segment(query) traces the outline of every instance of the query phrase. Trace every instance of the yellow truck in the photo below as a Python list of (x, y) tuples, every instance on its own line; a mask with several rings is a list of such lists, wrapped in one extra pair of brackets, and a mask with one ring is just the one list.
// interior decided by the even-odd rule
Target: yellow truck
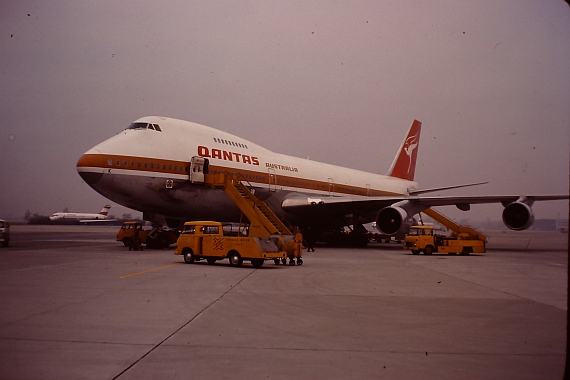
[(416, 255), (422, 252), (426, 255), (430, 255), (433, 253), (442, 253), (468, 255), (471, 253), (486, 253), (485, 241), (475, 236), (464, 233), (460, 233), (455, 236), (447, 236), (435, 234), (432, 226), (411, 226), (409, 233), (405, 236), (404, 243), (404, 248), (410, 250), (412, 254)]
[(169, 230), (164, 230), (160, 228), (155, 228), (148, 230), (143, 229), (142, 223), (137, 221), (124, 222), (117, 235), (116, 240), (123, 243), (125, 246), (135, 250), (142, 250), (141, 244), (145, 244), (148, 248), (161, 249), (169, 247), (172, 244), (176, 243), (178, 236), (177, 231)]
[(3, 247), (7, 247), (9, 245), (10, 237), (10, 226), (9, 222), (4, 220), (0, 219), (0, 242)]
[(286, 245), (294, 244), (294, 242), (282, 240), (286, 238), (293, 238), (293, 236), (286, 236), (278, 235), (267, 237), (257, 237), (245, 236), (244, 233), (232, 234), (224, 233), (223, 223), (212, 221), (196, 221), (185, 223), (177, 242), (176, 255), (183, 255), (185, 263), (192, 263), (205, 259), (210, 265), (219, 260), (228, 259), (231, 266), (240, 267), (244, 260), (249, 261), (256, 268), (261, 267), (266, 259), (277, 261), (286, 259), (287, 255)]

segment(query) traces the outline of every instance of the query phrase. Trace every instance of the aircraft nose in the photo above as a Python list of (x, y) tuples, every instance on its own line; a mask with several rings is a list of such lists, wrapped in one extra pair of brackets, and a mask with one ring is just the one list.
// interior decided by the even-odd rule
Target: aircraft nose
[(103, 166), (100, 162), (103, 158), (101, 153), (93, 149), (88, 152), (82, 155), (78, 160), (76, 166), (78, 173), (86, 183), (92, 187), (98, 182), (100, 181), (103, 175)]

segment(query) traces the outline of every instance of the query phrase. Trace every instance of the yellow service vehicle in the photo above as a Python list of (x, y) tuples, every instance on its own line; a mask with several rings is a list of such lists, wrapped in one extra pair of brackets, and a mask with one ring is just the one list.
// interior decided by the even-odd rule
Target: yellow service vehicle
[(412, 254), (416, 255), (422, 252), (426, 255), (430, 255), (435, 252), (438, 253), (443, 253), (467, 255), (471, 253), (486, 253), (485, 241), (478, 238), (472, 235), (461, 233), (450, 237), (433, 233), (435, 229), (431, 226), (411, 226), (409, 233), (405, 236), (404, 243), (404, 248), (411, 250)]
[(163, 249), (168, 247), (172, 244), (176, 243), (178, 236), (177, 231), (170, 230), (168, 231), (158, 227), (148, 230), (143, 229), (142, 223), (137, 221), (129, 221), (123, 223), (123, 225), (117, 234), (116, 240), (123, 243), (130, 250), (132, 249), (137, 250), (142, 249), (141, 244), (146, 244), (147, 248)]
[(265, 260), (285, 260), (287, 256), (286, 246), (295, 242), (284, 241), (285, 238), (293, 238), (293, 236), (286, 236), (278, 235), (267, 237), (257, 237), (245, 236), (243, 232), (230, 237), (224, 230), (222, 223), (213, 221), (196, 221), (185, 223), (177, 242), (176, 255), (183, 255), (185, 263), (191, 263), (204, 259), (210, 264), (228, 258), (231, 266), (241, 266), (244, 260), (250, 261), (253, 266), (257, 268), (261, 267)]
[(4, 220), (0, 219), (0, 242), (3, 247), (7, 247), (9, 245), (10, 237), (10, 227), (9, 222)]

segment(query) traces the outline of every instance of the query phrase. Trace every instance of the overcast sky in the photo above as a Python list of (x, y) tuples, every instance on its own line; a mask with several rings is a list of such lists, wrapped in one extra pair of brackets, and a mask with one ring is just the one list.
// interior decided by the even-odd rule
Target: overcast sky
[[(444, 194), (568, 194), (569, 175), (570, 105), (570, 7), (560, 0), (309, 1), (18, 1), (0, 4), (0, 188), (0, 218), (21, 218), (27, 210), (45, 215), (67, 208), (71, 211), (98, 212), (108, 201), (85, 184), (75, 170), (77, 159), (91, 147), (121, 131), (134, 120), (145, 115), (161, 115), (193, 121), (233, 133), (278, 152), (382, 174), (386, 173), (413, 118), (424, 122), (415, 179), (425, 188), (490, 180), (488, 185)], [(567, 217), (568, 201), (535, 204), (536, 218)], [(501, 205), (472, 207), (473, 219), (500, 219)], [(138, 213), (113, 203), (111, 214)], [(467, 215), (449, 206), (441, 211), (454, 217)]]

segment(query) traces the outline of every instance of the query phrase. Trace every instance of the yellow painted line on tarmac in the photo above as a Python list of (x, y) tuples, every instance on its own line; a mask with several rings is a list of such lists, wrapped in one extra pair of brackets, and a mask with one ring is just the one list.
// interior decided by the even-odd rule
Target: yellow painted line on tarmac
[(170, 264), (168, 265), (154, 268), (143, 271), (121, 276), (119, 278), (123, 279), (151, 272), (164, 269), (177, 265), (181, 264), (183, 264), (179, 262), (179, 263)]

